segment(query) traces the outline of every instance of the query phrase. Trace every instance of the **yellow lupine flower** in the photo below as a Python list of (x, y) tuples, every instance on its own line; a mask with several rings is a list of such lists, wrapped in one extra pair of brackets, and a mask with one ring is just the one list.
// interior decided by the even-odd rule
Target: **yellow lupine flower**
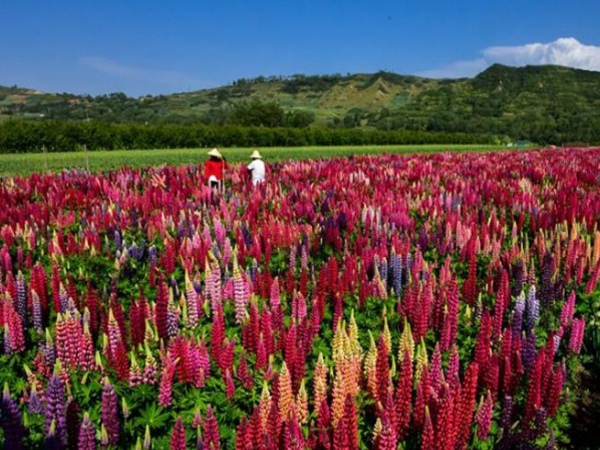
[(384, 342), (386, 346), (389, 355), (390, 352), (391, 354), (392, 346), (392, 342), (391, 335), (387, 321), (386, 312), (385, 308), (384, 306), (383, 315), (384, 324), (382, 333), (383, 333)]
[(305, 382), (303, 378), (297, 395), (296, 402), (296, 411), (298, 419), (301, 424), (306, 424), (308, 420), (308, 397), (305, 386)]
[(271, 408), (271, 397), (266, 381), (262, 383), (263, 385), (261, 396), (259, 404), (259, 411), (261, 423), (262, 428), (266, 430), (268, 418)]
[(283, 362), (280, 372), (279, 377), (279, 402), (278, 406), (281, 420), (284, 421), (288, 419), (291, 409), (293, 403), (293, 399), (291, 377), (290, 373), (285, 362)]
[(342, 376), (338, 369), (334, 380), (333, 393), (332, 405), (331, 409), (332, 417), (332, 423), (334, 430), (337, 425), (339, 420), (343, 417), (346, 393), (347, 393)]
[(414, 359), (415, 345), (410, 324), (405, 317), (404, 324), (404, 328), (400, 340), (400, 344), (398, 350), (398, 360), (402, 362), (403, 356), (405, 351), (408, 351), (412, 361)]
[(313, 378), (314, 400), (314, 409), (317, 415), (320, 408), (322, 401), (326, 398), (327, 394), (327, 368), (324, 362), (322, 353), (320, 353), (315, 368)]

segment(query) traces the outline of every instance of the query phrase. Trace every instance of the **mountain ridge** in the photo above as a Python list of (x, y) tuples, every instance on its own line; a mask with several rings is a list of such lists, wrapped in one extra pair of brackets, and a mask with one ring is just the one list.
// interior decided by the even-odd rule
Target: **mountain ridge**
[(600, 129), (600, 73), (560, 66), (535, 66), (513, 67), (495, 64), (472, 78), (434, 79), (383, 71), (371, 73), (278, 76), (236, 80), (227, 85), (214, 88), (155, 96), (129, 97), (122, 93), (94, 96), (44, 93), (33, 89), (0, 86), (0, 117), (75, 120), (97, 120), (106, 122), (147, 123), (198, 123), (219, 124), (236, 123), (236, 112), (241, 106), (274, 105), (287, 113), (304, 116), (298, 126), (319, 125), (351, 128), (398, 129), (496, 134), (541, 141), (563, 139), (587, 142), (593, 137), (589, 129)]

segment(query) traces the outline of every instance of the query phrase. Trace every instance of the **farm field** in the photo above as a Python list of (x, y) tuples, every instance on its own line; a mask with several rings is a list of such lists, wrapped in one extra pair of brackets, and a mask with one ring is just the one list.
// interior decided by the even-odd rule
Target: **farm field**
[[(45, 171), (55, 171), (73, 167), (87, 168), (89, 162), (89, 170), (94, 171), (115, 169), (123, 166), (144, 167), (165, 164), (177, 165), (198, 163), (206, 159), (206, 150), (200, 149), (158, 149), (148, 150), (93, 151), (87, 153), (87, 161), (84, 152), (8, 154), (0, 154), (0, 175), (13, 174), (26, 174)], [(476, 151), (488, 151), (500, 149), (500, 146), (472, 145), (390, 145), (384, 146), (309, 147), (264, 148), (260, 150), (268, 162), (290, 159), (306, 159), (327, 157), (389, 153), (399, 154), (412, 153), (425, 153), (445, 151), (457, 152)], [(229, 162), (247, 161), (254, 148), (233, 148), (222, 150)]]
[[(594, 361), (594, 346), (585, 338), (599, 328), (594, 319), (600, 299), (600, 148), (479, 152), (486, 148), (442, 147), (409, 148), (261, 149), (271, 169), (266, 183), (256, 189), (249, 185), (243, 164), (232, 164), (224, 195), (216, 195), (206, 187), (201, 165), (205, 151), (89, 152), (91, 170), (122, 168), (97, 174), (78, 170), (4, 178), (0, 187), (0, 384), (4, 387), (0, 408), (0, 440), (6, 448), (273, 449), (421, 449), (562, 448), (567, 446), (581, 391), (581, 377)], [(40, 169), (41, 155), (0, 155), (0, 172), (23, 174)], [(48, 154), (48, 170), (77, 165), (73, 154)], [(246, 161), (251, 149), (223, 150), (230, 162)], [(169, 165), (146, 168), (126, 167), (161, 163)]]

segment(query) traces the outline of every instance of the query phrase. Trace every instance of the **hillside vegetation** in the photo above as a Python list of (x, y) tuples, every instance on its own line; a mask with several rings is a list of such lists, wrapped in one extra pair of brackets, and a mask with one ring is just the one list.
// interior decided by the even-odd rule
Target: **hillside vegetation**
[(373, 74), (275, 77), (238, 80), (227, 86), (191, 92), (133, 98), (121, 93), (93, 97), (68, 94), (53, 94), (14, 87), (0, 87), (0, 118), (87, 120), (116, 123), (233, 125), (300, 128), (319, 125), (342, 128), (369, 128), (383, 130), (437, 131), (492, 135), (514, 139), (526, 139), (542, 143), (600, 143), (600, 73), (555, 66), (528, 66), (519, 69), (495, 64), (474, 78), (438, 80), (380, 72)]

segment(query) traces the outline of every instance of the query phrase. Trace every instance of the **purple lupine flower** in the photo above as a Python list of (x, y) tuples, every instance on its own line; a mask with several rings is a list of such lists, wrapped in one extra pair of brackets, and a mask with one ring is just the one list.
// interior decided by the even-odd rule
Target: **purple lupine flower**
[(177, 280), (172, 276), (170, 281), (171, 289), (173, 294), (173, 298), (176, 299), (180, 297), (180, 292), (178, 287)]
[(538, 299), (536, 295), (536, 291), (535, 286), (532, 285), (528, 293), (526, 304), (525, 315), (526, 317), (525, 328), (527, 332), (537, 325), (539, 317), (539, 308), (540, 304)]
[(554, 257), (548, 250), (544, 256), (541, 266), (540, 287), (540, 301), (543, 306), (546, 307), (550, 306), (554, 298), (555, 285), (552, 279), (556, 268)]
[(173, 338), (178, 335), (179, 317), (179, 312), (175, 303), (172, 299), (169, 302), (167, 313), (167, 334), (169, 338)]
[(66, 419), (65, 396), (65, 386), (56, 372), (50, 379), (46, 392), (46, 403), (44, 412), (45, 416), (45, 425), (46, 435), (48, 438), (51, 434), (52, 423), (54, 423), (56, 437), (61, 445), (66, 445)]
[(557, 332), (553, 336), (554, 344), (553, 342), (554, 352), (555, 353), (557, 352), (564, 333), (564, 330), (562, 326), (561, 326)]
[(27, 321), (27, 288), (25, 280), (23, 274), (19, 270), (17, 277), (17, 292), (16, 311), (20, 317), (24, 326)]
[(308, 254), (307, 247), (306, 245), (302, 245), (301, 250), (301, 266), (303, 269), (307, 269), (308, 267)]
[(157, 263), (157, 249), (155, 245), (151, 245), (148, 250), (148, 258), (149, 264), (154, 267)]
[(7, 450), (18, 450), (23, 449), (23, 439), (24, 431), (21, 414), (16, 403), (12, 398), (7, 384), (5, 384), (1, 402), (0, 403), (0, 426), (4, 432), (4, 445)]
[(501, 419), (501, 426), (504, 431), (504, 434), (508, 433), (509, 430), (512, 424), (512, 420), (513, 406), (514, 405), (513, 400), (511, 396), (505, 396), (505, 398), (502, 406)]
[(251, 277), (249, 273), (247, 278), (253, 282), (255, 282), (256, 278), (257, 273), (258, 275), (259, 270), (258, 266), (258, 262), (255, 257), (252, 261), (251, 272)]
[(406, 256), (406, 262), (405, 266), (407, 270), (407, 276), (408, 274), (412, 268), (413, 264), (413, 258), (411, 254), (409, 252)]
[(55, 363), (56, 357), (56, 352), (52, 338), (49, 329), (46, 329), (46, 340), (42, 347), (43, 352), (46, 363), (48, 367), (53, 367)]
[(118, 410), (117, 397), (113, 387), (109, 380), (105, 378), (102, 394), (101, 416), (102, 424), (105, 428), (107, 433), (109, 445), (118, 445), (119, 439), (119, 425)]
[(68, 310), (68, 306), (69, 300), (68, 294), (63, 285), (61, 283), (59, 293), (59, 304), (61, 311), (59, 312), (64, 313)]
[(512, 318), (511, 327), (513, 338), (521, 334), (522, 330), (523, 314), (525, 310), (525, 296), (522, 291), (517, 298), (515, 302), (514, 312)]
[(220, 259), (221, 253), (220, 255), (220, 250), (217, 242), (214, 242), (211, 249), (214, 255), (217, 259)]
[(554, 450), (556, 449), (556, 445), (554, 432), (552, 428), (550, 428), (549, 437), (549, 438), (548, 442), (546, 446), (546, 450)]
[(392, 254), (390, 261), (389, 270), (391, 273), (391, 283), (394, 290), (396, 296), (401, 297), (402, 291), (402, 258), (395, 254)]
[(512, 275), (511, 279), (513, 280), (512, 292), (512, 296), (515, 297), (519, 296), (523, 289), (523, 285), (525, 280), (525, 276), (524, 265), (523, 260), (519, 259), (516, 263), (512, 268)]
[(78, 402), (73, 398), (69, 398), (66, 412), (67, 426), (67, 447), (70, 449), (77, 448), (78, 438), (80, 426), (80, 418), (79, 420), (80, 408)]
[(42, 414), (43, 410), (42, 404), (38, 394), (37, 393), (37, 389), (34, 381), (34, 384), (32, 385), (28, 401), (28, 411), (33, 414)]
[(114, 235), (115, 248), (119, 250), (122, 246), (122, 240), (120, 232), (117, 230), (115, 230)]
[(145, 239), (142, 239), (140, 243), (139, 247), (137, 251), (137, 258), (135, 258), (139, 261), (141, 261), (144, 255), (146, 247), (146, 243)]
[(3, 338), (4, 354), (8, 355), (12, 353), (12, 347), (10, 335), (10, 330), (8, 324), (4, 324), (4, 340)]
[(139, 246), (138, 248), (137, 244), (134, 243), (128, 248), (127, 252), (127, 256), (130, 258), (134, 259), (139, 260)]
[(542, 437), (546, 433), (547, 429), (547, 413), (545, 407), (541, 407), (536, 410), (535, 425), (535, 432), (536, 438)]
[(198, 295), (202, 295), (203, 291), (201, 282), (199, 280), (195, 280), (192, 282), (194, 289)]
[(37, 293), (32, 290), (32, 308), (33, 324), (36, 331), (41, 334), (43, 330), (42, 308), (40, 299)]
[(89, 415), (86, 411), (79, 431), (78, 442), (78, 450), (95, 450), (96, 446), (95, 437), (95, 431), (94, 426), (90, 419)]
[(57, 430), (57, 422), (54, 420), (52, 420), (46, 434), (44, 445), (44, 450), (63, 450), (64, 445), (61, 441), (61, 439)]
[(385, 290), (387, 291), (388, 289), (388, 263), (386, 258), (384, 257), (381, 262), (379, 270), (382, 282), (383, 282)]

